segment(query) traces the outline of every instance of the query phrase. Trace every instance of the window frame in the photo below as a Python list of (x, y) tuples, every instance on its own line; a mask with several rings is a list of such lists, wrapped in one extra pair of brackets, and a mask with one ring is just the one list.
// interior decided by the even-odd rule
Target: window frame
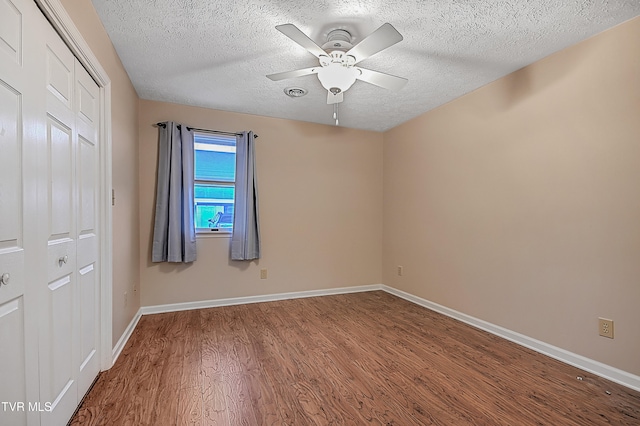
[[(227, 187), (234, 188), (234, 194), (236, 181), (235, 176), (235, 146), (236, 140), (235, 136), (215, 135), (205, 132), (200, 132), (196, 131), (194, 134), (194, 207), (194, 222), (197, 215), (198, 198), (195, 195), (197, 185), (207, 185), (219, 187)], [(226, 139), (234, 141), (233, 149), (234, 159), (234, 180), (197, 179), (196, 175), (196, 170), (195, 161), (197, 148), (198, 144), (203, 142), (198, 142), (197, 138), (208, 139)], [(197, 238), (205, 235), (212, 236), (219, 236), (230, 237), (233, 231), (233, 227), (229, 228), (228, 227), (214, 228), (204, 227), (206, 228), (197, 227), (197, 221), (194, 225)]]

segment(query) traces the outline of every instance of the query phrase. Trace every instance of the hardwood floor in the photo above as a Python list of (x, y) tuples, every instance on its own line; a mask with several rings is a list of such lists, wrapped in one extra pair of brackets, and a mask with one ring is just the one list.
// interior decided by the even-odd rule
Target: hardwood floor
[(574, 368), (381, 291), (234, 306), (143, 316), (113, 369), (102, 373), (70, 424), (77, 425), (386, 425), (640, 425), (640, 393)]

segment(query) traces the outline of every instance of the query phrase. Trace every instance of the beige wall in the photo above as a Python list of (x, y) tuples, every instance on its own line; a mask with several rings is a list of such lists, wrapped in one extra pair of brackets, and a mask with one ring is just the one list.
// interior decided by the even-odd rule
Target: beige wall
[[(139, 256), (140, 248), (138, 226), (138, 155), (137, 136), (138, 122), (137, 95), (90, 0), (61, 0), (61, 2), (111, 80), (113, 172), (113, 187), (116, 192), (116, 204), (113, 209), (113, 344), (117, 342), (140, 306), (139, 293), (134, 287), (139, 283)], [(128, 292), (128, 302), (125, 307), (124, 292)]]
[[(382, 134), (344, 128), (227, 112), (160, 102), (140, 100), (140, 190), (141, 290), (143, 306), (172, 303), (375, 284), (381, 283), (382, 169)], [(150, 259), (155, 193), (158, 133), (155, 123), (170, 120), (197, 127), (229, 131), (252, 130), (259, 135), (256, 149), (263, 258), (256, 262), (233, 262), (229, 260), (229, 239), (217, 237), (198, 238), (198, 260), (191, 265), (153, 264)], [(268, 280), (259, 280), (260, 268), (268, 268)]]
[[(384, 200), (383, 283), (637, 375), (640, 374), (640, 174), (640, 17), (534, 64), (385, 133), (384, 138)], [(615, 340), (597, 336), (597, 318), (601, 316), (615, 320)], [(395, 265), (404, 265), (404, 277), (395, 276)]]

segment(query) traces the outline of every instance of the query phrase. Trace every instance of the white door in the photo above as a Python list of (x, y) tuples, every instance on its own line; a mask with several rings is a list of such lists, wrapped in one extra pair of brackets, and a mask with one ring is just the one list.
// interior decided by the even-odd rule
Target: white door
[(36, 172), (39, 166), (38, 144), (42, 141), (36, 136), (43, 128), (44, 93), (33, 83), (43, 79), (43, 48), (40, 31), (27, 31), (25, 25), (40, 14), (33, 1), (17, 0), (0, 0), (0, 251), (0, 425), (38, 424), (39, 410), (47, 408), (39, 403), (38, 386), (37, 311), (38, 298), (35, 285), (38, 279), (36, 257), (44, 255), (44, 248), (38, 246), (37, 234), (39, 227), (36, 222), (38, 206)]
[(98, 234), (99, 156), (98, 134), (99, 116), (99, 88), (81, 64), (75, 58), (75, 99), (74, 110), (76, 118), (77, 140), (76, 157), (77, 227), (77, 254), (76, 267), (78, 286), (77, 320), (79, 324), (78, 396), (80, 400), (88, 390), (100, 369), (99, 342), (100, 299), (99, 276), (99, 241)]
[(41, 399), (52, 403), (52, 411), (42, 414), (42, 424), (62, 424), (67, 421), (99, 372), (100, 360), (98, 351), (99, 337), (99, 283), (98, 192), (99, 148), (98, 144), (99, 88), (52, 28), (48, 27), (46, 47), (46, 100), (47, 118), (46, 124), (47, 180), (47, 263), (46, 294), (42, 314), (40, 346), (40, 367)]
[(48, 28), (46, 39), (46, 79), (44, 87), (46, 91), (46, 146), (42, 147), (46, 155), (45, 175), (47, 183), (46, 194), (47, 204), (43, 216), (47, 222), (45, 243), (48, 249), (45, 262), (46, 280), (42, 284), (44, 291), (41, 314), (40, 335), (40, 400), (51, 403), (51, 411), (42, 413), (42, 425), (64, 425), (75, 410), (78, 400), (78, 386), (76, 368), (80, 358), (77, 308), (78, 278), (76, 271), (76, 220), (77, 196), (75, 188), (76, 176), (77, 133), (75, 129), (75, 114), (73, 109), (75, 76), (73, 55), (52, 28)]
[(100, 305), (99, 222), (99, 88), (50, 25), (32, 0), (0, 0), (0, 425), (62, 425), (67, 423), (81, 399), (99, 372)]

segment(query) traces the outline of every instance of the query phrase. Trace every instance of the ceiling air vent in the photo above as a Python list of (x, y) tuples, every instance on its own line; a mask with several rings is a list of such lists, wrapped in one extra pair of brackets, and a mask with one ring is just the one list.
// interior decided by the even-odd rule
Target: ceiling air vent
[(301, 97), (307, 94), (308, 91), (306, 89), (298, 87), (289, 87), (284, 89), (284, 93), (288, 96), (294, 98)]

